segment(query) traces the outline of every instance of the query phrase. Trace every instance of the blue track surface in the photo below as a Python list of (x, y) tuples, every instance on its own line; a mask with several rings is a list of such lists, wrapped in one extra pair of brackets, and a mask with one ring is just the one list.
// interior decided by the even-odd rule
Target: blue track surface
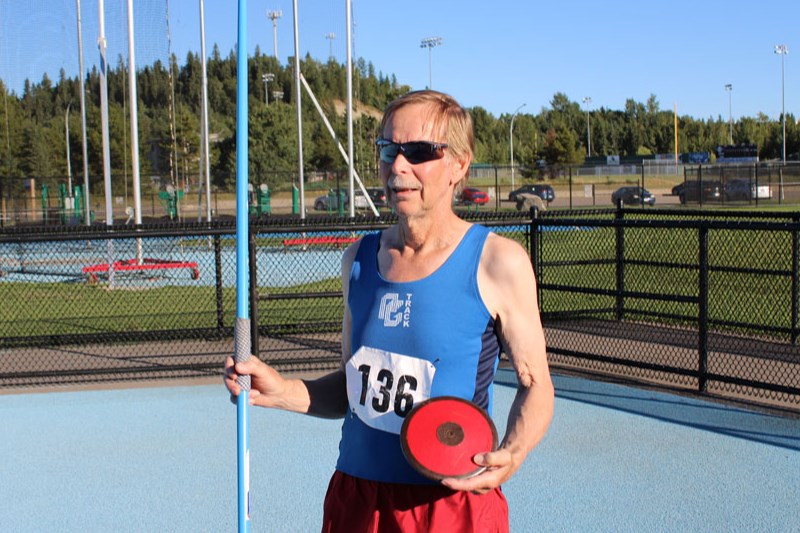
[[(781, 418), (667, 394), (556, 375), (556, 412), (549, 433), (514, 478), (504, 487), (511, 509), (512, 532), (548, 531), (800, 531), (800, 420)], [(233, 531), (236, 526), (236, 411), (221, 385), (0, 396), (0, 531), (27, 532), (54, 531)], [(256, 408), (251, 414), (252, 531), (318, 532), (322, 500), (336, 456), (340, 423)], [(505, 415), (514, 393), (513, 376), (501, 370), (495, 392), (495, 418), (502, 435)]]

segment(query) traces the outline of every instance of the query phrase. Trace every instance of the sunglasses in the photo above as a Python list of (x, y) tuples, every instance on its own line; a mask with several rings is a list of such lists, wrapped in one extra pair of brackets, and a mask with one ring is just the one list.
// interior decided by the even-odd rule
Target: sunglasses
[(398, 143), (384, 139), (378, 139), (375, 143), (379, 150), (381, 161), (388, 164), (392, 164), (401, 152), (405, 158), (409, 163), (414, 165), (431, 161), (443, 157), (443, 151), (448, 145), (444, 143), (436, 143), (425, 141), (414, 141), (403, 143)]

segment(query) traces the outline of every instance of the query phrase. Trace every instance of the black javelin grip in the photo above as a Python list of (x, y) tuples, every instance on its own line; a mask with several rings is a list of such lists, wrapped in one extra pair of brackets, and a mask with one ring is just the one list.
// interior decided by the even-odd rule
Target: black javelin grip
[(417, 405), (405, 419), (401, 431), (401, 447), (408, 462), (421, 474), (433, 480), (439, 480), (450, 477), (457, 478), (468, 478), (483, 472), (486, 468), (475, 464), (473, 458), (476, 454), (497, 450), (498, 438), (496, 428), (487, 412), (472, 402), (456, 397), (444, 396), (427, 400)]

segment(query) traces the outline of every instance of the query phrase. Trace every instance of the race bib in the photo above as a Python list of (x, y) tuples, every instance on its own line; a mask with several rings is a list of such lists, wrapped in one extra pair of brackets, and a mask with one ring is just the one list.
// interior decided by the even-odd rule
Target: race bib
[(432, 382), (435, 372), (433, 364), (423, 359), (362, 346), (348, 361), (346, 367), (347, 389), (350, 408), (364, 423), (373, 428), (384, 431), (399, 434), (405, 417), (415, 405), (430, 398)]

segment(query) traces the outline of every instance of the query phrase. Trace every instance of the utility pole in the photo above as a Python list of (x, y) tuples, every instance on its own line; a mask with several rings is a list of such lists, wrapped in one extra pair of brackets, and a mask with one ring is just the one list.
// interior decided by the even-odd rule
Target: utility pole
[(587, 149), (588, 157), (591, 157), (591, 144), (590, 121), (589, 106), (592, 101), (591, 97), (587, 96), (582, 99), (582, 101), (586, 106), (587, 128)]
[(784, 58), (789, 52), (788, 47), (784, 44), (775, 45), (774, 53), (781, 56), (781, 82), (782, 104), (782, 159), (784, 166), (786, 163), (786, 128), (785, 115), (784, 70)]
[(726, 84), (725, 89), (729, 95), (729, 144), (733, 146), (732, 131), (732, 106), (731, 102), (732, 98), (732, 84)]
[(526, 106), (526, 103), (522, 103), (516, 110), (512, 116), (510, 123), (510, 155), (511, 177), (511, 186), (513, 191), (515, 188), (515, 175), (514, 158), (513, 137), (513, 133), (514, 121), (517, 115), (522, 108)]
[(73, 195), (72, 192), (72, 183), (71, 162), (69, 140), (69, 113), (71, 102), (69, 102), (66, 107), (65, 112), (65, 135), (67, 168), (68, 184), (68, 190), (67, 197), (71, 200)]

